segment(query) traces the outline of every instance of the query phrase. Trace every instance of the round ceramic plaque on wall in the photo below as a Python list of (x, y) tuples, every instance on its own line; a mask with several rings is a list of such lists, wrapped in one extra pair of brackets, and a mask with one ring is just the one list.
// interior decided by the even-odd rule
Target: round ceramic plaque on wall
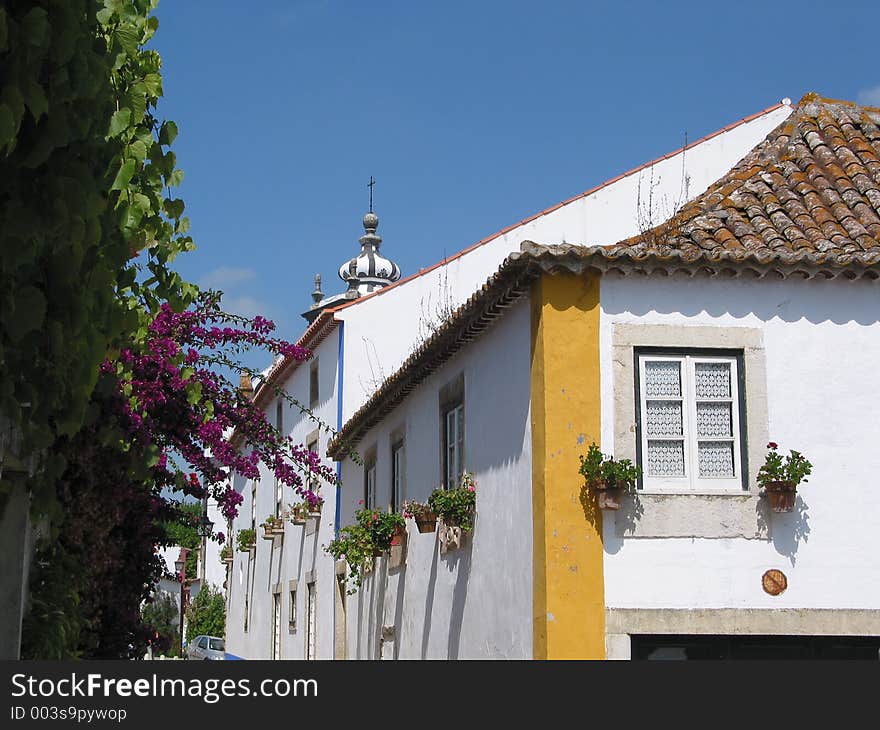
[(787, 579), (784, 573), (777, 569), (770, 569), (765, 572), (762, 577), (762, 586), (764, 591), (769, 594), (775, 596), (780, 594), (787, 589)]

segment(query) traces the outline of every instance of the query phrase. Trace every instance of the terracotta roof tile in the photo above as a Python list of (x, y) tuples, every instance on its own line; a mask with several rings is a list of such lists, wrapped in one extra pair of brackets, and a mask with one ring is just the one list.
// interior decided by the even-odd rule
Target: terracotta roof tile
[[(375, 393), (349, 420), (328, 445), (328, 456), (337, 460), (356, 447), (365, 434), (405, 399), (414, 388), (470, 341), (478, 337), (498, 317), (528, 291), (532, 281), (543, 273), (599, 274), (611, 271), (622, 274), (664, 274), (707, 275), (725, 278), (740, 276), (774, 279), (795, 278), (880, 280), (880, 246), (875, 246), (869, 253), (846, 254), (843, 249), (856, 244), (838, 242), (830, 252), (819, 252), (814, 248), (761, 247), (754, 251), (738, 248), (719, 247), (709, 234), (695, 228), (694, 239), (682, 238), (676, 247), (661, 244), (651, 249), (634, 245), (613, 247), (563, 245), (543, 246), (529, 242), (522, 243), (520, 252), (511, 254), (502, 264), (498, 271), (386, 380)], [(735, 240), (726, 227), (721, 230)]]
[(853, 254), (852, 261), (880, 249), (880, 111), (847, 102), (824, 100), (812, 93), (803, 98), (794, 113), (727, 174), (665, 224), (616, 244), (613, 248), (631, 248), (662, 253), (661, 249), (686, 251), (695, 246), (707, 252), (723, 250), (739, 257), (756, 256), (764, 252), (799, 253), (820, 258), (826, 254)]

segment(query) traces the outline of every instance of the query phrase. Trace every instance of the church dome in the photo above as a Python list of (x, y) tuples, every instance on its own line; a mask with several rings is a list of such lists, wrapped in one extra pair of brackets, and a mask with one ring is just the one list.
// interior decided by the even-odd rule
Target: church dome
[(357, 290), (358, 294), (365, 294), (386, 286), (400, 279), (401, 273), (397, 264), (381, 255), (379, 250), (382, 239), (376, 232), (379, 222), (378, 216), (371, 211), (363, 217), (364, 235), (360, 237), (361, 251), (359, 255), (343, 264), (339, 270), (339, 277), (348, 284), (349, 290)]

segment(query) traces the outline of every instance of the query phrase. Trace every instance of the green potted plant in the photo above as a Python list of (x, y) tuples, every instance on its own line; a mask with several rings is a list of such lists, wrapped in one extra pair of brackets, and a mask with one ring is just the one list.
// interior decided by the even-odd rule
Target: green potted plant
[(436, 528), (437, 515), (428, 504), (419, 502), (414, 500), (404, 501), (403, 510), (403, 516), (414, 520), (420, 533), (434, 532)]
[(405, 530), (405, 522), (402, 514), (384, 511), (373, 508), (358, 510), (355, 515), (357, 522), (368, 531), (373, 547), (373, 555), (377, 557), (388, 551), (396, 534), (400, 535), (399, 530)]
[(287, 515), (293, 525), (303, 525), (306, 523), (308, 516), (308, 506), (304, 501), (291, 506), (288, 510)]
[(273, 539), (284, 534), (283, 520), (279, 517), (273, 515), (269, 515), (260, 526), (263, 528), (263, 538), (269, 540)]
[(626, 491), (635, 489), (635, 485), (641, 474), (641, 470), (628, 459), (615, 460), (613, 457), (604, 455), (594, 441), (590, 446), (586, 456), (581, 455), (579, 473), (585, 478), (585, 488), (596, 493), (599, 507), (603, 509), (615, 510), (619, 509), (621, 496)]
[(473, 479), (473, 474), (465, 472), (462, 476), (458, 486), (450, 489), (438, 488), (431, 493), (428, 500), (428, 505), (447, 526), (454, 527), (460, 527), (463, 532), (472, 532), (476, 500), (476, 485)]
[(799, 483), (809, 481), (805, 478), (812, 472), (812, 465), (799, 451), (791, 450), (788, 456), (784, 457), (777, 451), (779, 445), (774, 442), (770, 442), (766, 445), (769, 450), (765, 458), (765, 462), (758, 471), (757, 482), (763, 489), (772, 510), (778, 513), (792, 511), (796, 497), (796, 488)]
[(237, 535), (237, 547), (240, 552), (249, 552), (255, 545), (255, 540), (256, 538), (254, 529), (241, 529)]
[(220, 553), (221, 561), (225, 563), (233, 563), (233, 553), (232, 546), (227, 543), (221, 549)]
[(368, 563), (372, 566), (372, 561), (374, 546), (369, 530), (361, 524), (342, 526), (337, 538), (330, 542), (325, 549), (336, 560), (345, 560), (349, 567), (348, 575), (346, 579), (348, 595), (354, 593), (361, 584), (363, 574)]

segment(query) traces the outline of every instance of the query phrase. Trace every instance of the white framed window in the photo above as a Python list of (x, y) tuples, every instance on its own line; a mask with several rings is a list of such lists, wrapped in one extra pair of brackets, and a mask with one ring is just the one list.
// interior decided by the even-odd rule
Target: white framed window
[(311, 408), (315, 407), (319, 402), (320, 397), (319, 388), (319, 364), (317, 358), (315, 358), (310, 365), (309, 388), (309, 404)]
[(392, 512), (397, 512), (400, 508), (405, 497), (405, 441), (401, 439), (392, 443), (391, 450), (391, 494), (390, 507)]
[(313, 581), (307, 583), (306, 630), (306, 660), (316, 660), (316, 583)]
[(288, 623), (289, 631), (295, 631), (297, 622), (297, 592), (296, 588), (291, 588), (289, 591), (289, 600)]
[(280, 592), (275, 592), (273, 596), (272, 625), (272, 647), (271, 656), (272, 660), (281, 658), (281, 615), (282, 601)]
[(257, 486), (257, 482), (253, 481), (251, 487), (251, 497), (250, 514), (251, 530), (256, 530), (256, 504)]
[(457, 487), (464, 468), (464, 407), (463, 402), (459, 402), (443, 410), (443, 430), (444, 468), (445, 488), (450, 489)]
[(706, 352), (656, 353), (638, 352), (638, 403), (640, 431), (639, 459), (643, 474), (642, 487), (647, 491), (685, 491), (708, 492), (742, 490), (744, 486), (742, 458), (743, 445), (740, 425), (744, 420), (740, 383), (740, 359), (737, 355)]
[(365, 458), (364, 475), (364, 505), (365, 509), (372, 509), (376, 507), (376, 476), (377, 474), (375, 453), (374, 453)]

